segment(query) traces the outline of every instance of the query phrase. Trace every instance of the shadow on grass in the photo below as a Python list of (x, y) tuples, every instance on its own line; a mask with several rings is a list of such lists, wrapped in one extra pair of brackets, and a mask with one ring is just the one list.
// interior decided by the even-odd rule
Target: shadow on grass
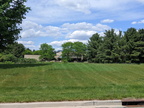
[(33, 67), (43, 66), (47, 65), (51, 65), (51, 63), (42, 63), (40, 64), (0, 64), (0, 69), (5, 69), (16, 68), (20, 68)]

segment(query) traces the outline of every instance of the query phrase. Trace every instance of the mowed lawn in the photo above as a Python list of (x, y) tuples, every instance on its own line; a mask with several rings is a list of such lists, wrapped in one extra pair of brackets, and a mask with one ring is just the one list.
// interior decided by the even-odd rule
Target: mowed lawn
[(107, 99), (111, 99), (134, 98), (144, 98), (144, 64), (136, 65), (138, 64), (99, 64), (79, 63), (50, 63), (46, 64), (33, 64), (29, 65), (15, 64), (0, 64), (0, 103), (7, 102), (32, 102), (38, 101), (40, 102), (45, 101), (49, 101), (80, 100), (86, 100), (101, 99), (99, 100)]

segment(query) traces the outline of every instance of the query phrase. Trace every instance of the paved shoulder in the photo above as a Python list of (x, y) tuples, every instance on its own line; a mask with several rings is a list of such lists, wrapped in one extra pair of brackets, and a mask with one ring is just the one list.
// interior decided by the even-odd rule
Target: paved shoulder
[(0, 108), (124, 108), (124, 106), (122, 106), (122, 104), (121, 100), (106, 100), (104, 101), (94, 100), (92, 101), (73, 101), (57, 102), (44, 102), (28, 103), (12, 103), (0, 104)]

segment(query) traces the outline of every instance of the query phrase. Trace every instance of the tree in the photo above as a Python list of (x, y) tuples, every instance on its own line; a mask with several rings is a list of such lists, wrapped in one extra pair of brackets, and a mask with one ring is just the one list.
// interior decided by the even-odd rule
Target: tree
[(73, 47), (73, 43), (71, 42), (67, 42), (63, 44), (62, 45), (62, 50), (63, 48), (62, 54), (62, 58), (68, 61), (71, 61), (71, 57), (72, 57), (74, 52)]
[(73, 45), (74, 56), (76, 56), (77, 57), (77, 61), (80, 61), (78, 59), (81, 58), (81, 62), (84, 58), (85, 53), (86, 55), (86, 45), (84, 43), (80, 42), (74, 42)]
[(132, 62), (137, 63), (143, 63), (144, 61), (144, 29), (139, 29), (141, 30), (138, 30), (137, 34), (134, 39), (134, 48), (133, 48), (131, 56)]
[(18, 58), (22, 58), (24, 54), (25, 50), (25, 48), (23, 44), (20, 44), (16, 42), (14, 44), (10, 44), (8, 45), (6, 50), (3, 52), (6, 54), (11, 54)]
[(0, 49), (3, 50), (7, 47), (8, 44), (11, 44), (15, 42), (19, 37), (19, 35), (21, 28), (19, 25), (21, 24), (23, 19), (25, 19), (25, 15), (30, 9), (30, 8), (25, 6), (25, 4), (26, 0), (0, 0), (0, 25), (1, 23), (0, 30)]
[(92, 36), (88, 42), (88, 49), (87, 53), (88, 59), (90, 62), (100, 62), (99, 55), (100, 51), (100, 47), (102, 43), (102, 39), (98, 33), (97, 33), (93, 35)]
[(24, 52), (24, 54), (27, 54), (32, 55), (33, 53), (31, 49), (27, 48), (26, 48)]
[(137, 49), (139, 53), (139, 59), (140, 63), (144, 63), (144, 29), (141, 29), (138, 31), (139, 35), (139, 41), (137, 43)]
[(40, 59), (43, 60), (48, 60), (49, 61), (54, 59), (55, 54), (54, 50), (51, 45), (49, 45), (45, 43), (43, 45), (42, 43), (40, 48), (41, 54)]
[(37, 51), (33, 51), (33, 55), (41, 55), (42, 54), (40, 50), (35, 50)]
[(112, 30), (105, 30), (107, 31), (103, 34), (105, 34), (104, 41), (102, 46), (103, 48), (104, 58), (104, 62), (109, 63), (121, 62), (120, 61), (120, 56), (118, 52), (118, 40), (120, 35), (121, 37), (121, 33), (119, 30), (119, 34), (116, 34), (114, 29), (110, 29)]
[(143, 63), (144, 61), (144, 29), (141, 29), (137, 30), (134, 28), (129, 28), (125, 33), (124, 31), (124, 35), (121, 34), (123, 34), (120, 30), (119, 33), (115, 33), (114, 29), (108, 30), (105, 31), (105, 35), (102, 39), (99, 35), (100, 34), (94, 34), (90, 39), (88, 42), (88, 53), (89, 61), (92, 62), (112, 63)]
[(134, 55), (137, 53), (133, 50), (135, 49), (135, 43), (136, 45), (135, 41), (136, 42), (138, 38), (138, 33), (136, 29), (134, 28), (130, 28), (128, 29), (127, 30), (124, 34), (125, 46), (125, 48), (126, 62), (129, 63), (136, 61), (138, 61), (137, 56), (139, 55)]

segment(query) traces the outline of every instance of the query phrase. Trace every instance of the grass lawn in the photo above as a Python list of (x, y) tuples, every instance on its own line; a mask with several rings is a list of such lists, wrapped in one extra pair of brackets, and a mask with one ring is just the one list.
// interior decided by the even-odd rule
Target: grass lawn
[(8, 65), (10, 64), (0, 64), (0, 103), (9, 102), (31, 102), (40, 101), (38, 102), (47, 101), (52, 101), (75, 100), (81, 100), (104, 99), (111, 99), (134, 98), (144, 98), (144, 64), (136, 65), (138, 64), (98, 64), (78, 63), (51, 63), (47, 64), (38, 64), (24, 65), (20, 64), (18, 65), (14, 64)]

